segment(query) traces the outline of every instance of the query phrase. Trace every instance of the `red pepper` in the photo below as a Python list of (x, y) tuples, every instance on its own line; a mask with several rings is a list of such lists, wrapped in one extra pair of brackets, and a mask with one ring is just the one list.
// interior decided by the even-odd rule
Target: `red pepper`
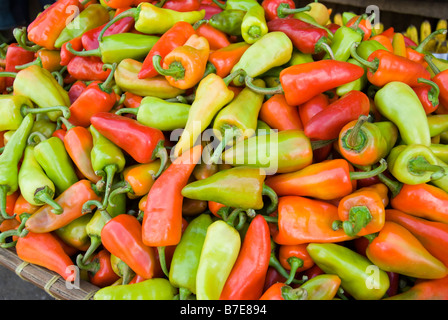
[(165, 56), (177, 47), (182, 46), (195, 32), (194, 28), (189, 23), (182, 21), (178, 22), (171, 28), (166, 32), (165, 32), (151, 49), (144, 61), (141, 69), (138, 74), (138, 78), (141, 79), (149, 78), (157, 76), (158, 74), (153, 65), (153, 57), (159, 54), (162, 58), (162, 63)]
[(143, 217), (142, 226), (143, 234), (142, 239), (145, 244), (152, 247), (161, 247), (177, 245), (180, 240), (182, 233), (182, 206), (183, 198), (181, 191), (186, 184), (196, 164), (199, 160), (202, 154), (202, 146), (199, 145), (184, 153), (171, 164), (160, 176), (154, 183), (149, 192)]
[[(93, 50), (99, 48), (98, 36), (106, 24), (103, 25), (88, 31), (82, 35), (81, 39), (83, 48), (86, 50)], [(113, 24), (105, 31), (104, 36), (108, 36), (110, 35), (128, 32), (133, 28), (134, 24), (134, 19), (131, 17), (126, 17), (121, 19)], [(80, 51), (81, 49), (74, 48), (75, 50)]]
[(266, 123), (270, 128), (280, 130), (278, 131), (293, 129), (303, 130), (303, 126), (298, 110), (297, 106), (292, 106), (287, 103), (284, 94), (276, 94), (271, 97), (263, 103), (259, 113), (259, 118)]
[(198, 0), (169, 0), (167, 1), (166, 1), (162, 7), (162, 8), (169, 9), (181, 12), (195, 11), (199, 10), (200, 5), (200, 1)]
[(69, 99), (70, 99), (70, 103), (73, 104), (76, 100), (87, 87), (87, 86), (84, 81), (77, 80), (70, 88), (68, 91)]
[(281, 282), (277, 282), (267, 289), (260, 298), (260, 300), (301, 300), (306, 299), (306, 290), (299, 288), (294, 289), (288, 285)]
[(60, 65), (65, 66), (67, 66), (71, 60), (75, 55), (69, 51), (67, 49), (67, 44), (70, 43), (70, 44), (74, 50), (79, 51), (83, 49), (82, 44), (81, 37), (76, 37), (62, 45), (60, 51), (60, 56), (61, 58)]
[(368, 116), (370, 109), (370, 101), (367, 95), (360, 91), (352, 90), (334, 102), (329, 105), (323, 110), (310, 119), (305, 126), (304, 131), (309, 138), (321, 140), (337, 139), (341, 130), (349, 122), (358, 119), (360, 115)]
[(269, 21), (279, 18), (292, 18), (294, 13), (302, 12), (303, 11), (307, 11), (311, 9), (311, 7), (305, 7), (300, 9), (296, 9), (296, 5), (294, 1), (290, 0), (264, 0), (261, 4), (265, 12), (266, 20)]
[(414, 88), (412, 88), (417, 95), (427, 115), (432, 113), (438, 108), (439, 104), (439, 94), (440, 90), (437, 84), (431, 81), (424, 79), (419, 80), (425, 84)]
[(261, 215), (257, 215), (251, 222), (246, 233), (240, 252), (231, 272), (226, 281), (220, 297), (221, 300), (255, 300), (261, 297), (266, 275), (269, 265), (271, 251), (270, 234), (269, 228), (267, 222)]
[(285, 18), (281, 19), (280, 18), (269, 21), (267, 24), (269, 32), (278, 31), (285, 33), (293, 43), (294, 47), (304, 54), (317, 54), (321, 52), (327, 52), (331, 55), (332, 54), (330, 46), (328, 44), (329, 39), (327, 37), (328, 35), (326, 30), (321, 28), (316, 27), (301, 20), (292, 18)]
[(108, 7), (115, 9), (118, 9), (127, 8), (135, 4), (136, 0), (106, 0), (105, 3)]
[(109, 112), (114, 106), (117, 101), (117, 96), (115, 92), (111, 87), (114, 74), (115, 65), (114, 65), (107, 79), (102, 83), (95, 81), (90, 84), (84, 89), (76, 100), (72, 104), (69, 109), (71, 114), (70, 121), (73, 125), (77, 126), (88, 127), (91, 123), (91, 117), (100, 112)]
[(205, 23), (201, 23), (199, 27), (197, 27), (196, 32), (197, 35), (206, 38), (209, 43), (210, 49), (211, 50), (219, 50), (219, 49), (228, 47), (231, 44), (227, 35), (223, 32), (215, 28), (208, 24), (209, 23), (203, 22)]
[[(372, 32), (372, 26), (370, 20), (366, 18), (362, 18), (357, 25), (357, 28), (361, 29), (363, 33), (363, 41), (364, 41), (368, 40), (371, 36)], [(350, 27), (354, 25), (357, 23), (360, 16), (357, 15), (352, 18), (346, 23), (345, 27)]]
[(318, 113), (324, 110), (330, 103), (329, 99), (327, 95), (323, 93), (320, 93), (303, 104), (301, 104), (298, 108), (299, 113), (301, 121), (304, 126), (308, 123), (310, 119), (316, 115)]
[(74, 281), (76, 274), (74, 271), (74, 264), (63, 248), (58, 240), (50, 233), (40, 233), (28, 232), (26, 236), (18, 238), (15, 248), (19, 258), (27, 262), (41, 266), (57, 273), (68, 281)]
[(77, 265), (83, 269), (88, 271), (89, 282), (101, 288), (112, 285), (115, 282), (121, 278), (113, 270), (110, 258), (111, 254), (106, 249), (102, 249), (96, 254), (95, 254), (89, 263), (85, 265), (81, 265), (82, 261), (77, 258)]
[(297, 274), (301, 272), (309, 269), (314, 266), (314, 262), (306, 249), (308, 245), (306, 242), (302, 244), (294, 245), (279, 245), (279, 261), (283, 267), (287, 270), (293, 270), (294, 274)]
[[(208, 60), (210, 62), (215, 66), (217, 75), (223, 78), (229, 75), (234, 65), (239, 61), (244, 52), (251, 46), (245, 42), (239, 42), (237, 43), (233, 43), (228, 46), (215, 51), (210, 53)], [(229, 90), (236, 87), (229, 86)]]
[(154, 161), (156, 157), (160, 157), (162, 161), (159, 172), (156, 175), (156, 177), (160, 175), (161, 171), (165, 168), (168, 158), (164, 145), (165, 138), (163, 134), (160, 130), (146, 126), (134, 120), (123, 116), (105, 112), (99, 112), (91, 117), (91, 123), (101, 134), (128, 153), (134, 160), (140, 163), (148, 163)]
[(67, 70), (70, 75), (76, 80), (89, 81), (105, 81), (112, 71), (108, 69), (104, 70), (103, 67), (104, 63), (102, 62), (100, 57), (96, 57), (92, 56), (87, 57), (75, 56), (70, 61), (67, 66)]
[[(8, 46), (6, 53), (5, 62), (5, 72), (18, 72), (15, 67), (28, 63), (33, 61), (35, 57), (35, 52), (25, 50), (16, 43), (13, 43)], [(6, 87), (12, 86), (15, 78), (10, 77), (6, 77), (5, 80)]]
[(408, 290), (390, 297), (383, 299), (386, 300), (448, 300), (448, 276), (445, 277), (440, 279), (432, 280), (420, 281), (416, 281), (415, 285)]
[(135, 108), (139, 107), (143, 98), (142, 96), (137, 95), (130, 92), (125, 92), (125, 98), (123, 103), (126, 108)]
[(205, 10), (205, 14), (204, 18), (205, 20), (209, 20), (212, 16), (219, 13), (223, 11), (223, 10), (213, 3), (210, 4), (208, 3), (201, 2), (201, 3), (198, 10)]
[(448, 70), (440, 71), (434, 64), (429, 56), (425, 57), (425, 59), (428, 63), (435, 74), (433, 78), (431, 79), (438, 87), (440, 92), (439, 94), (439, 98), (440, 102), (444, 107), (448, 107)]
[(145, 279), (149, 279), (153, 278), (157, 270), (157, 263), (154, 248), (146, 246), (142, 240), (142, 226), (135, 216), (124, 214), (120, 214), (107, 222), (102, 229), (101, 236), (103, 246), (112, 254), (119, 258), (124, 262), (137, 274)]

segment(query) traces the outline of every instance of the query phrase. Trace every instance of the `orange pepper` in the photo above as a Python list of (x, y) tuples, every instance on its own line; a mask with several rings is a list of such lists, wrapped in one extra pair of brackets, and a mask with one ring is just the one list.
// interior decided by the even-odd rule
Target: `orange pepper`
[(230, 45), (231, 43), (230, 42), (227, 34), (217, 29), (216, 29), (207, 23), (205, 22), (206, 23), (201, 23), (199, 27), (197, 27), (196, 32), (197, 35), (206, 38), (208, 41), (210, 46), (210, 50), (218, 50), (222, 48), (224, 48)]
[(293, 289), (293, 288), (281, 282), (277, 282), (270, 286), (263, 294), (260, 298), (260, 300), (302, 300), (306, 298), (305, 290), (300, 288)]
[(302, 244), (292, 245), (280, 245), (278, 254), (280, 264), (287, 270), (293, 270), (290, 272), (296, 274), (309, 269), (314, 266), (314, 262), (306, 249), (308, 245), (306, 242)]
[(181, 89), (189, 89), (199, 83), (204, 74), (210, 51), (210, 47), (207, 38), (194, 34), (188, 38), (188, 39), (183, 46), (176, 47), (163, 59), (163, 69), (160, 65), (160, 57), (154, 61), (154, 66), (159, 74), (164, 75), (169, 83), (174, 87)]
[(374, 40), (378, 42), (384, 46), (389, 52), (393, 52), (393, 47), (392, 42), (389, 37), (381, 34), (379, 35), (372, 36), (370, 40)]
[(286, 130), (293, 129), (303, 130), (303, 126), (300, 118), (299, 113), (297, 106), (292, 106), (287, 103), (284, 94), (275, 94), (270, 98), (262, 104), (259, 114), (259, 118), (267, 124), (273, 129), (276, 129), (280, 131)]
[(236, 42), (238, 43), (233, 43), (228, 46), (215, 51), (210, 54), (208, 60), (210, 62), (215, 66), (217, 75), (223, 78), (230, 74), (233, 67), (240, 59), (243, 53), (251, 46), (245, 42)]

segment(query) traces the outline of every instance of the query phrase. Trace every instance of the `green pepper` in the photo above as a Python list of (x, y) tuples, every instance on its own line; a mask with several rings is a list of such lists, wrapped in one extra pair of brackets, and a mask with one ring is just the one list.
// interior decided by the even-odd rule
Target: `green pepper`
[[(260, 109), (264, 100), (264, 95), (255, 92), (249, 88), (245, 87), (229, 104), (219, 111), (214, 120), (213, 127), (215, 134), (220, 141), (220, 143), (216, 148), (211, 160), (212, 163), (217, 163), (225, 147), (232, 144), (234, 140), (239, 141), (246, 139), (254, 135), (257, 128), (257, 120)], [(265, 82), (260, 79), (256, 79), (255, 81), (259, 87), (265, 87)]]
[(377, 50), (387, 50), (382, 44), (375, 40), (367, 40), (361, 42), (356, 49), (356, 51), (360, 57), (361, 57), (366, 60), (367, 60), (371, 53), (372, 53)]
[(268, 29), (266, 21), (264, 8), (260, 4), (256, 3), (249, 8), (244, 17), (241, 26), (241, 30), (242, 36), (246, 43), (252, 44), (259, 40), (268, 33)]
[(365, 70), (364, 75), (359, 78), (358, 79), (340, 86), (336, 89), (336, 93), (338, 96), (342, 96), (353, 90), (362, 91), (365, 87), (368, 82), (367, 75), (367, 67), (366, 67), (356, 60), (352, 58), (351, 58), (346, 61), (348, 62), (357, 65), (361, 67)]
[(387, 273), (376, 266), (365, 257), (348, 248), (338, 244), (332, 243), (311, 243), (307, 246), (307, 250), (314, 262), (327, 274), (334, 274), (340, 277), (341, 281), (341, 287), (354, 298), (357, 300), (377, 300), (381, 299), (389, 288), (390, 282)]
[(136, 60), (126, 58), (119, 63), (114, 73), (114, 80), (120, 89), (140, 96), (152, 96), (164, 99), (173, 98), (184, 93), (184, 90), (179, 89), (170, 85), (164, 76), (159, 75), (153, 78), (139, 79), (138, 74), (142, 67), (142, 63)]
[(433, 137), (437, 136), (443, 133), (444, 132), (448, 131), (448, 114), (429, 114), (431, 115), (427, 115), (427, 119), (429, 127), (430, 132), (430, 136)]
[(136, 115), (137, 121), (149, 127), (155, 128), (164, 131), (172, 131), (172, 130), (184, 128), (187, 122), (190, 108), (190, 104), (171, 102), (155, 97), (147, 96), (142, 99), (142, 100), (138, 108), (123, 108), (118, 110), (116, 114), (130, 113)]
[(45, 137), (50, 138), (54, 132), (58, 127), (58, 124), (52, 121), (44, 114), (37, 114), (36, 117), (33, 127), (32, 132), (38, 132), (44, 135)]
[(37, 206), (41, 206), (45, 204), (48, 204), (53, 207), (52, 213), (59, 214), (63, 213), (63, 208), (53, 199), (56, 191), (53, 181), (47, 176), (35, 157), (34, 146), (28, 145), (25, 149), (22, 164), (19, 171), (18, 178), (18, 182), (22, 196), (31, 204)]
[(388, 167), (391, 174), (400, 182), (411, 185), (425, 183), (430, 181), (439, 179), (445, 175), (446, 173), (443, 167), (438, 164), (438, 160), (430, 148), (422, 145), (398, 145), (391, 150), (387, 159)]
[(426, 146), (430, 146), (431, 142), (430, 132), (426, 114), (418, 97), (412, 88), (408, 85), (404, 83), (395, 81), (387, 84), (375, 93), (374, 100), (377, 110), (386, 118), (393, 122), (398, 127), (402, 140), (407, 144), (420, 144)]
[(110, 20), (109, 11), (103, 6), (99, 4), (93, 4), (88, 6), (83, 10), (69, 23), (66, 26), (59, 35), (55, 42), (54, 46), (59, 49), (63, 44), (75, 38), (80, 36), (86, 32), (90, 30), (105, 24)]
[(190, 222), (184, 232), (180, 241), (175, 250), (171, 261), (169, 275), (169, 280), (173, 286), (179, 288), (180, 300), (186, 300), (191, 293), (196, 294), (196, 276), (202, 249), (207, 231), (207, 229), (213, 222), (209, 214), (201, 214)]
[(34, 155), (38, 163), (44, 170), (46, 174), (54, 184), (58, 195), (62, 193), (79, 180), (76, 173), (73, 163), (65, 148), (64, 144), (60, 138), (54, 137), (47, 138), (39, 132), (32, 132), (29, 137), (29, 144), (33, 144), (36, 136), (41, 140), (34, 146)]
[(176, 290), (167, 279), (161, 278), (153, 278), (132, 284), (109, 286), (102, 288), (95, 293), (94, 300), (172, 300), (176, 294)]
[[(13, 88), (14, 95), (20, 95), (26, 97), (34, 103), (40, 108), (45, 108), (42, 112), (48, 112), (49, 120), (56, 122), (58, 118), (64, 114), (64, 117), (68, 118), (69, 114), (68, 108), (70, 105), (70, 100), (68, 94), (64, 89), (52, 75), (49, 71), (37, 65), (32, 65), (16, 73), (1, 72), (0, 76), (10, 76), (15, 77)], [(38, 112), (40, 111), (29, 108), (27, 112)], [(55, 108), (53, 110), (48, 108)]]
[[(443, 191), (448, 192), (448, 175), (444, 175), (440, 178), (435, 180), (430, 181), (430, 183), (438, 187), (443, 190)], [(440, 158), (436, 157), (437, 163), (438, 166), (442, 167), (445, 172), (448, 172), (448, 164), (442, 160)]]
[(320, 274), (306, 281), (300, 288), (305, 289), (307, 293), (307, 300), (332, 300), (337, 293), (340, 286), (341, 280), (338, 275), (330, 274)]
[(229, 35), (237, 36), (241, 36), (241, 27), (243, 19), (247, 11), (230, 9), (227, 9), (221, 12), (214, 15), (209, 19), (208, 24), (216, 29), (221, 31)]
[(19, 95), (0, 95), (0, 131), (15, 130), (19, 127), (23, 119), (22, 110), (23, 106), (30, 108), (33, 108), (33, 104), (27, 97)]
[[(444, 59), (442, 59), (435, 57), (434, 58), (432, 54), (428, 54), (433, 58), (431, 59), (434, 64), (440, 71), (440, 72), (444, 71), (448, 69), (448, 61)], [(435, 76), (434, 70), (432, 70), (432, 68), (428, 66), (427, 70), (430, 72), (431, 76), (431, 77)]]
[(265, 122), (261, 120), (257, 120), (257, 127), (255, 135), (260, 136), (258, 135), (263, 135), (270, 134), (272, 130)]
[(262, 169), (243, 167), (235, 167), (233, 168), (220, 171), (207, 178), (193, 182), (185, 186), (182, 190), (182, 195), (187, 198), (199, 200), (213, 201), (223, 204), (227, 206), (244, 210), (258, 210), (264, 208), (263, 195), (268, 195), (272, 201), (267, 210), (270, 213), (274, 211), (277, 205), (277, 201), (275, 193), (268, 187), (264, 184), (265, 176)]
[(301, 52), (296, 49), (294, 49), (292, 53), (291, 59), (288, 62), (288, 66), (296, 65), (304, 63), (313, 62), (314, 62), (314, 60), (312, 56), (312, 54), (306, 54)]
[(139, 60), (144, 59), (151, 49), (160, 37), (151, 35), (132, 33), (120, 33), (103, 37), (101, 42), (99, 42), (99, 47), (96, 49), (85, 51), (74, 51), (70, 44), (67, 45), (67, 50), (78, 56), (93, 56), (100, 57), (103, 63), (109, 64), (118, 63), (127, 58)]
[[(114, 179), (115, 174), (123, 171), (126, 161), (122, 150), (112, 142), (101, 134), (92, 124), (89, 128), (93, 141), (93, 147), (91, 151), (91, 157), (92, 167), (96, 175), (97, 174), (103, 178), (96, 184), (99, 186), (99, 190), (105, 189), (105, 193), (102, 204), (99, 208), (100, 210), (107, 208), (109, 201), (109, 197)], [(82, 209), (85, 209), (89, 208), (88, 201)]]
[[(282, 32), (269, 32), (247, 49), (241, 57), (239, 61), (233, 67), (231, 71), (232, 73), (240, 69), (244, 70), (248, 76), (253, 78), (260, 75), (274, 67), (281, 66), (287, 63), (291, 59), (293, 48), (291, 40)], [(244, 84), (244, 81), (241, 81), (240, 77), (236, 77), (233, 82), (235, 85), (240, 86)]]
[(9, 219), (13, 218), (13, 216), (9, 216), (6, 212), (6, 196), (12, 194), (18, 190), (18, 166), (27, 144), (27, 139), (31, 132), (34, 121), (34, 115), (29, 114), (24, 117), (21, 124), (11, 137), (0, 156), (0, 211), (1, 215), (0, 220)]
[[(335, 60), (340, 61), (347, 61), (350, 57), (350, 50), (353, 43), (361, 42), (363, 38), (362, 34), (353, 28), (344, 26), (337, 29), (334, 35), (331, 47)], [(323, 59), (327, 59), (330, 57), (327, 52)]]
[(351, 12), (343, 12), (342, 15), (342, 21), (344, 26), (346, 25), (348, 21), (349, 21), (353, 18), (357, 16), (355, 13)]
[(218, 1), (213, 0), (214, 3), (222, 9), (225, 10), (240, 10), (247, 11), (254, 6), (258, 6), (258, 2), (255, 0), (229, 0), (224, 4), (223, 4)]
[(223, 288), (237, 258), (241, 247), (241, 237), (237, 230), (222, 220), (217, 220), (210, 225), (207, 230), (197, 270), (196, 281), (196, 296), (197, 300), (219, 300)]
[(89, 247), (90, 243), (90, 239), (86, 231), (86, 227), (88, 223), (92, 218), (92, 214), (88, 213), (89, 214), (85, 214), (69, 223), (69, 224), (56, 230), (55, 231), (56, 235), (60, 238), (67, 244), (79, 250), (84, 251)]
[(448, 145), (446, 144), (431, 144), (429, 148), (430, 148), (434, 155), (439, 159), (444, 162), (448, 162)]
[(301, 169), (312, 163), (313, 155), (312, 145), (309, 139), (302, 130), (286, 130), (278, 132), (271, 132), (271, 134), (266, 136), (255, 136), (245, 140), (235, 143), (235, 145), (225, 151), (222, 157), (224, 163), (234, 166), (244, 166), (256, 168), (263, 168), (267, 174), (272, 174), (276, 172), (281, 173), (296, 171)]

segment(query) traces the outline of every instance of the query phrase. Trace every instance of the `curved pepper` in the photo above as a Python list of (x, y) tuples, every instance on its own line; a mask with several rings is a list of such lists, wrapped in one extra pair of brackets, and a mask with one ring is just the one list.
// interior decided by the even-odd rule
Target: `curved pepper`
[(154, 279), (149, 279), (133, 284), (110, 286), (105, 287), (97, 291), (94, 296), (94, 300), (173, 300), (176, 291), (167, 279), (161, 278), (152, 278)]
[(255, 300), (261, 297), (266, 274), (268, 270), (271, 251), (270, 234), (268, 225), (265, 219), (258, 214), (250, 223), (245, 235), (240, 251), (231, 272), (228, 277), (223, 288), (220, 296), (220, 300)]
[(206, 234), (208, 228), (213, 222), (209, 214), (201, 214), (189, 223), (183, 235), (174, 252), (171, 263), (169, 274), (169, 279), (172, 285), (179, 288), (180, 300), (185, 300), (191, 293), (196, 294), (196, 275), (200, 257)]
[(367, 172), (352, 172), (348, 161), (344, 159), (333, 159), (311, 164), (304, 168), (294, 172), (279, 174), (266, 179), (266, 184), (272, 188), (279, 196), (292, 195), (312, 197), (317, 199), (328, 200), (339, 198), (352, 193), (356, 186), (356, 180), (362, 179), (369, 177), (376, 176), (387, 168), (386, 160), (380, 161), (380, 165), (371, 171)]
[(236, 143), (225, 151), (222, 158), (224, 163), (234, 166), (244, 166), (256, 168), (263, 168), (267, 174), (272, 174), (273, 172), (284, 173), (296, 171), (304, 168), (311, 164), (313, 159), (313, 148), (312, 144), (302, 130), (285, 130), (277, 133), (273, 133), (263, 136), (254, 136), (245, 140)]
[(425, 183), (430, 181), (439, 179), (446, 174), (445, 169), (439, 165), (439, 162), (437, 158), (433, 153), (430, 148), (422, 145), (400, 145), (393, 148), (390, 152), (387, 158), (390, 173), (399, 181), (411, 185)]
[(91, 200), (99, 200), (99, 197), (92, 188), (91, 183), (87, 180), (80, 180), (72, 185), (54, 200), (63, 208), (63, 212), (60, 214), (55, 214), (52, 212), (53, 208), (49, 205), (45, 205), (39, 208), (26, 222), (26, 229), (32, 232), (39, 233), (51, 232), (68, 224), (82, 215), (82, 207), (85, 202)]
[(217, 300), (219, 299), (225, 284), (237, 259), (241, 246), (241, 237), (237, 230), (222, 220), (217, 220), (210, 225), (207, 230), (198, 266), (196, 278), (196, 300)]
[(420, 102), (421, 102), (426, 114), (429, 115), (438, 109), (439, 103), (439, 99), (440, 91), (439, 86), (434, 82), (422, 78), (418, 80), (425, 85), (420, 86), (412, 88), (419, 98)]
[(193, 87), (201, 80), (204, 74), (210, 50), (210, 47), (207, 39), (195, 34), (188, 38), (184, 45), (175, 48), (163, 58), (163, 69), (160, 64), (162, 57), (158, 55), (153, 56), (153, 61), (154, 67), (158, 73), (164, 76), (171, 85), (177, 88), (185, 90)]
[(410, 231), (396, 223), (387, 220), (378, 235), (371, 241), (366, 250), (366, 254), (370, 261), (385, 271), (395, 272), (412, 277), (424, 279), (438, 279), (447, 276), (448, 272), (448, 268), (439, 260), (430, 254), (419, 241)]
[(339, 244), (329, 243), (310, 243), (307, 248), (308, 251), (316, 264), (327, 274), (335, 274), (339, 276), (341, 280), (341, 287), (357, 300), (378, 300), (383, 298), (390, 285), (390, 282), (387, 273), (374, 265), (368, 259), (352, 250)]
[(397, 126), (401, 137), (405, 143), (409, 145), (414, 144), (420, 144), (426, 146), (431, 145), (429, 126), (427, 120), (426, 114), (417, 96), (410, 86), (402, 82), (393, 81), (387, 84), (375, 93), (374, 101), (377, 109), (381, 114)]

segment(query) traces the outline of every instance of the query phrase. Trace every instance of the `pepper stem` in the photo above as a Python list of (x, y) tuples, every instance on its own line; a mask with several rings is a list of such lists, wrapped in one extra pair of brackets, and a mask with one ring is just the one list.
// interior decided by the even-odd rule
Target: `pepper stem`
[(166, 76), (170, 76), (177, 80), (182, 79), (184, 79), (185, 75), (185, 69), (181, 63), (177, 61), (173, 62), (170, 64), (168, 69), (164, 69), (161, 65), (162, 56), (158, 55), (154, 55), (153, 58), (153, 65), (155, 70), (161, 75)]
[(36, 59), (28, 63), (26, 63), (22, 65), (15, 66), (16, 71), (17, 70), (21, 70), (26, 68), (30, 66), (36, 65), (42, 67), (42, 61), (40, 57), (37, 57)]
[(102, 244), (101, 239), (100, 237), (91, 235), (93, 236), (90, 236), (90, 243), (89, 247), (85, 253), (83, 258), (82, 259), (82, 263), (86, 263), (88, 260), (100, 245)]
[(289, 4), (285, 3), (280, 3), (280, 4), (277, 9), (277, 16), (280, 18), (285, 18), (289, 15), (298, 13), (300, 12), (309, 11), (311, 10), (311, 6), (306, 6), (302, 8), (296, 8), (292, 9)]
[(125, 11), (124, 11), (113, 18), (105, 25), (101, 31), (98, 36), (98, 42), (101, 43), (105, 32), (106, 32), (109, 27), (118, 21), (122, 19), (127, 17), (131, 17), (135, 20), (138, 13), (140, 9), (139, 7), (135, 7), (137, 8), (132, 8)]
[(68, 107), (64, 106), (42, 107), (44, 108), (32, 108), (28, 107), (24, 104), (21, 108), (21, 114), (24, 116), (29, 113), (33, 114), (48, 113), (48, 112), (61, 111), (64, 118), (68, 119), (71, 115), (71, 113)]
[(88, 263), (87, 262), (88, 259), (85, 259), (85, 255), (83, 256), (82, 254), (78, 254), (78, 255), (76, 258), (76, 264), (80, 269), (88, 271), (94, 274), (100, 269), (100, 265), (99, 262), (94, 260)]
[(428, 55), (425, 55), (424, 59), (428, 64), (433, 72), (433, 73), (437, 75), (437, 74), (441, 72), (440, 71), (434, 63), (433, 64), (432, 57)]
[(434, 172), (431, 176), (431, 180), (436, 180), (442, 178), (446, 174), (444, 169), (442, 166), (436, 165), (430, 163), (422, 156), (417, 156), (409, 161), (408, 166), (409, 171), (415, 173), (420, 174), (424, 174), (427, 172)]
[(224, 4), (223, 4), (217, 0), (212, 0), (220, 9), (224, 10), (226, 9), (226, 5)]
[(113, 180), (118, 168), (116, 164), (111, 164), (105, 166), (104, 170), (106, 174), (106, 181), (105, 192), (101, 208), (102, 208), (106, 209), (108, 205), (110, 192), (111, 192)]
[(333, 52), (330, 46), (325, 42), (323, 41), (319, 43), (318, 44), (319, 49), (323, 50), (330, 56), (331, 60), (335, 60), (335, 57)]
[(290, 269), (289, 276), (285, 282), (285, 284), (289, 284), (294, 280), (295, 276), (296, 273), (299, 268), (303, 267), (304, 262), (303, 259), (293, 256), (292, 256), (287, 259), (287, 261), (290, 265)]
[(68, 51), (74, 55), (77, 56), (90, 57), (88, 56), (102, 57), (101, 52), (99, 48), (91, 50), (86, 50), (78, 51), (74, 49), (73, 48), (71, 43), (69, 42), (67, 42), (66, 47), (67, 51)]
[(267, 206), (266, 210), (266, 214), (270, 214), (274, 212), (277, 209), (278, 205), (278, 196), (274, 190), (270, 187), (265, 184), (263, 184), (262, 190), (262, 194), (263, 196), (267, 196), (270, 200), (270, 202), (269, 206)]
[(351, 237), (355, 237), (360, 231), (363, 228), (372, 220), (372, 216), (369, 210), (366, 206), (355, 206), (350, 209), (349, 214), (349, 220), (343, 222), (342, 227), (344, 231), (347, 235)]
[(10, 189), (10, 186), (4, 185), (0, 185), (0, 214), (1, 212), (0, 222), (3, 222), (1, 221), (11, 219), (15, 218), (15, 213), (13, 216), (9, 216), (6, 211), (6, 202), (7, 194)]
[(114, 79), (114, 75), (117, 65), (117, 63), (113, 63), (112, 65), (108, 64), (104, 64), (103, 66), (103, 70), (106, 69), (111, 69), (111, 71), (108, 76), (104, 82), (98, 85), (102, 91), (109, 92), (113, 89), (111, 89), (112, 85), (112, 80)]
[(29, 145), (33, 145), (36, 144), (35, 137), (38, 137), (40, 142), (47, 140), (48, 138), (43, 134), (41, 132), (35, 131), (30, 134), (27, 140), (27, 142)]
[(136, 108), (122, 108), (116, 111), (115, 114), (120, 115), (124, 113), (126, 113), (136, 115), (138, 114), (139, 109), (138, 107)]
[(164, 146), (164, 141), (160, 140), (155, 148), (153, 152), (152, 159), (153, 161), (157, 158), (161, 159), (161, 163), (158, 172), (154, 175), (154, 179), (158, 178), (161, 175), (165, 168), (168, 162), (168, 153), (165, 147)]
[(17, 74), (16, 72), (0, 72), (0, 77), (9, 77), (16, 78)]
[(293, 289), (293, 288), (287, 285), (286, 285), (281, 288), (281, 293), (282, 297), (286, 300), (306, 300), (308, 295), (307, 290), (303, 288), (297, 288)]
[(179, 290), (179, 299), (182, 300), (189, 300), (187, 299), (191, 296), (192, 292), (188, 289), (183, 287), (180, 287)]
[[(237, 230), (241, 230), (247, 220), (246, 218), (246, 214), (245, 210), (241, 208), (236, 208), (238, 209), (235, 209), (227, 216), (225, 220), (226, 222)], [(238, 218), (238, 224), (235, 225), (235, 223), (237, 216)]]
[(64, 117), (59, 117), (57, 121), (59, 125), (61, 123), (65, 125), (67, 130), (67, 131), (76, 127), (75, 125), (74, 125), (70, 122)]
[(166, 262), (165, 247), (166, 246), (161, 246), (157, 247), (157, 248), (159, 256), (159, 260), (163, 273), (164, 271), (165, 276), (169, 277), (169, 272), (167, 268)]
[(212, 156), (210, 158), (210, 163), (213, 164), (217, 164), (224, 150), (229, 142), (233, 141), (233, 140), (237, 135), (238, 130), (234, 126), (226, 125), (224, 132), (224, 136), (214, 151)]
[(13, 241), (9, 243), (6, 243), (6, 239), (12, 236), (24, 237), (28, 234), (28, 230), (25, 227), (26, 222), (31, 215), (32, 214), (26, 213), (22, 213), (20, 216), (21, 220), (19, 221), (21, 222), (19, 226), (15, 229), (5, 231), (0, 233), (0, 247), (5, 248), (9, 248), (15, 246), (17, 240)]
[(428, 99), (435, 108), (439, 103), (439, 99), (440, 89), (438, 85), (434, 82), (430, 80), (423, 78), (419, 78), (417, 79), (418, 83), (423, 83), (428, 85), (432, 87), (431, 88), (428, 92)]
[(267, 95), (283, 94), (283, 89), (281, 84), (275, 87), (269, 88), (265, 88), (259, 87), (253, 84), (253, 78), (249, 76), (246, 76), (245, 79), (245, 83), (248, 88), (257, 93)]
[(403, 186), (403, 183), (389, 179), (387, 176), (382, 173), (381, 172), (378, 176), (379, 180), (386, 185), (391, 192), (393, 197), (397, 196), (400, 192)]
[(26, 40), (27, 38), (26, 31), (26, 27), (21, 27), (23, 28), (14, 28), (13, 33), (13, 35), (17, 42), (20, 47), (27, 51), (37, 52), (37, 51), (43, 47), (40, 46), (35, 44), (31, 46), (28, 45)]
[(376, 176), (381, 173), (385, 171), (387, 168), (387, 162), (383, 159), (382, 159), (378, 162), (380, 162), (380, 165), (376, 168), (370, 171), (362, 172), (350, 172), (350, 179), (353, 180), (357, 180), (369, 178)]
[(436, 36), (440, 34), (443, 34), (447, 32), (447, 29), (438, 29), (433, 32), (422, 41), (415, 49), (416, 52), (422, 53), (422, 52), (427, 44), (431, 40)]
[(372, 61), (368, 61), (359, 56), (356, 50), (356, 49), (359, 45), (359, 42), (354, 42), (356, 43), (353, 43), (350, 49), (351, 56), (357, 61), (363, 65), (370, 69), (374, 72), (378, 69), (379, 64), (379, 60), (376, 58)]
[(224, 78), (223, 79), (225, 83), (227, 86), (236, 78), (241, 76), (245, 76), (246, 74), (246, 72), (242, 69), (238, 69), (230, 74)]
[(348, 134), (346, 141), (347, 146), (352, 149), (357, 147), (361, 142), (360, 132), (363, 125), (368, 119), (368, 117), (364, 115), (361, 115), (355, 125)]
[(109, 196), (109, 204), (111, 207), (115, 207), (116, 205), (116, 203), (114, 201), (114, 199), (117, 195), (130, 192), (133, 193), (133, 190), (130, 184), (126, 181), (124, 181), (124, 185), (116, 188), (112, 191), (111, 192)]
[(53, 198), (54, 194), (54, 191), (47, 186), (44, 187), (37, 190), (36, 191), (34, 195), (34, 199), (41, 202), (49, 205), (53, 207), (52, 212), (53, 213), (57, 215), (62, 214), (64, 210), (60, 204), (56, 202)]

